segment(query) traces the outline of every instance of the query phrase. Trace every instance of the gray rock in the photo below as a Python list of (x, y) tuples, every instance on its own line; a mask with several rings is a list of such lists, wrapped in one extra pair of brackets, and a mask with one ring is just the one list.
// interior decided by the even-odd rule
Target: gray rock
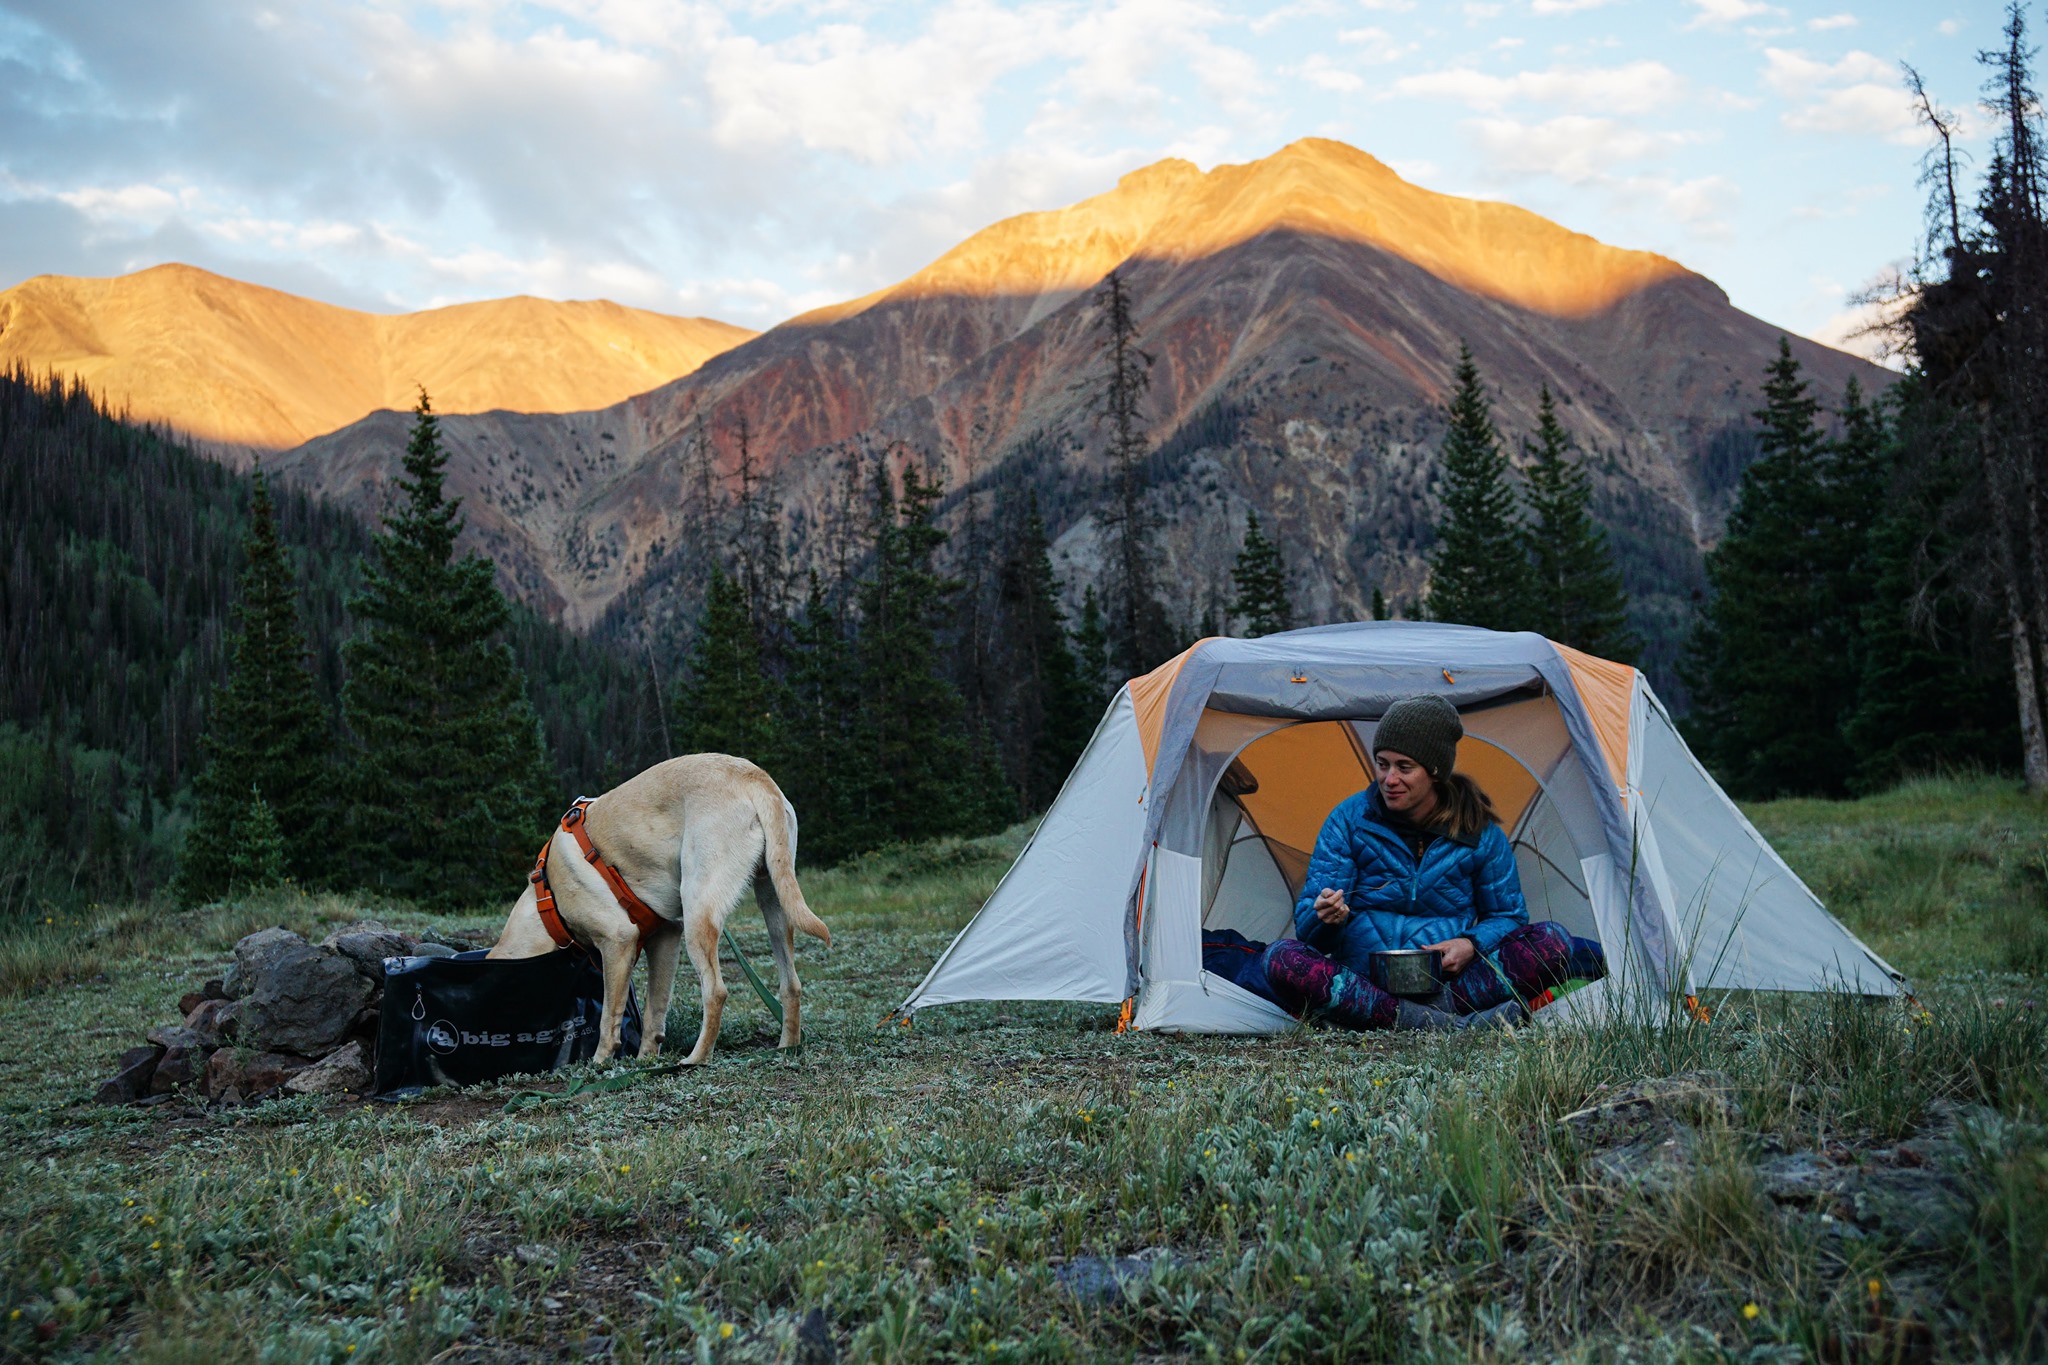
[(1076, 1256), (1053, 1268), (1054, 1278), (1060, 1287), (1078, 1299), (1110, 1302), (1120, 1298), (1126, 1286), (1150, 1277), (1160, 1266), (1171, 1264), (1174, 1258), (1165, 1252), (1121, 1257)]
[(155, 1046), (144, 1046), (127, 1050), (121, 1055), (114, 1075), (101, 1082), (94, 1096), (99, 1103), (114, 1104), (129, 1104), (148, 1092), (153, 1073), (164, 1050)]
[(242, 1058), (239, 1070), (239, 1089), (247, 1096), (258, 1096), (281, 1087), (292, 1077), (313, 1064), (310, 1059), (285, 1053), (261, 1052)]
[(201, 989), (187, 993), (181, 998), (179, 1006), (180, 1013), (188, 1016), (203, 1003), (209, 1000), (226, 999), (224, 985), (220, 979), (208, 980)]
[(452, 952), (474, 951), (479, 945), (458, 937), (446, 935), (434, 930), (423, 931), (419, 937), (423, 948), (427, 944), (437, 945), (448, 949)]
[(1859, 1172), (1847, 1185), (1847, 1204), (1858, 1224), (1882, 1230), (1892, 1242), (1920, 1254), (1935, 1254), (1967, 1233), (1972, 1204), (1958, 1178), (1940, 1168), (1873, 1168)]
[(1811, 1151), (1798, 1151), (1766, 1158), (1757, 1167), (1759, 1190), (1769, 1198), (1782, 1203), (1810, 1203), (1831, 1207), (1841, 1196), (1845, 1182), (1845, 1172), (1823, 1154)]
[(1669, 1189), (1691, 1171), (1695, 1163), (1695, 1136), (1693, 1130), (1683, 1125), (1673, 1124), (1668, 1130), (1592, 1154), (1586, 1160), (1583, 1173), (1595, 1184), (1631, 1189)]
[(1585, 1146), (1607, 1148), (1667, 1137), (1677, 1128), (1704, 1123), (1731, 1124), (1741, 1116), (1728, 1078), (1720, 1072), (1700, 1071), (1659, 1078), (1647, 1078), (1610, 1090), (1596, 1091), (1592, 1097), (1595, 1102), (1558, 1120)]
[(356, 970), (374, 983), (381, 985), (384, 979), (384, 958), (410, 954), (414, 948), (413, 940), (376, 922), (364, 922), (336, 931), (325, 939), (322, 946), (332, 948), (351, 961)]
[(161, 1057), (153, 1070), (148, 1088), (151, 1095), (165, 1095), (192, 1084), (200, 1075), (205, 1063), (205, 1055), (196, 1049), (172, 1046)]
[(223, 991), (227, 998), (239, 1000), (250, 994), (254, 987), (256, 977), (279, 957), (311, 946), (299, 935), (280, 927), (263, 930), (245, 937), (236, 944), (234, 962), (223, 980)]
[(209, 1057), (200, 1085), (202, 1093), (208, 1098), (226, 1102), (229, 1094), (241, 1097), (243, 1076), (240, 1056), (237, 1049), (224, 1046)]
[(180, 1024), (154, 1026), (147, 1030), (145, 1036), (148, 1042), (166, 1049), (181, 1049), (198, 1050), (207, 1044), (204, 1036), (198, 1031)]
[(208, 1047), (217, 1047), (231, 1040), (235, 1033), (235, 1002), (222, 998), (204, 1000), (187, 1015), (185, 1026), (199, 1035)]
[(285, 1089), (294, 1093), (308, 1094), (358, 1093), (368, 1088), (370, 1081), (370, 1067), (360, 1042), (351, 1041), (319, 1062), (297, 1073), (285, 1082)]
[(834, 1339), (822, 1308), (812, 1307), (797, 1328), (793, 1365), (837, 1365), (838, 1357)]
[(416, 946), (411, 955), (419, 957), (442, 958), (448, 958), (456, 955), (456, 950), (437, 942), (423, 941)]
[(236, 1009), (238, 1035), (252, 1047), (318, 1057), (331, 1049), (346, 1035), (374, 989), (351, 961), (332, 949), (316, 947), (282, 930), (267, 930), (237, 944), (235, 973), (243, 990)]

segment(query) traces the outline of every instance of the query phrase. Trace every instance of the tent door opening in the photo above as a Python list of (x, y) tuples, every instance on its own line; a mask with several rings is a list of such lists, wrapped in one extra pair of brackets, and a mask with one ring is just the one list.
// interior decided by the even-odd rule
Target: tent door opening
[[(1188, 773), (1207, 783), (1208, 799), (1201, 840), (1202, 931), (1230, 930), (1267, 942), (1294, 935), (1293, 914), (1317, 835), (1334, 806), (1373, 782), (1370, 747), (1375, 718), (1296, 722), (1210, 711), (1203, 718)], [(1492, 798), (1514, 849), (1531, 920), (1554, 920), (1579, 937), (1600, 939), (1581, 862), (1599, 852), (1597, 816), (1580, 765), (1575, 762), (1557, 705), (1549, 697), (1528, 697), (1465, 712), (1467, 735), (1459, 750), (1458, 768), (1473, 775)]]

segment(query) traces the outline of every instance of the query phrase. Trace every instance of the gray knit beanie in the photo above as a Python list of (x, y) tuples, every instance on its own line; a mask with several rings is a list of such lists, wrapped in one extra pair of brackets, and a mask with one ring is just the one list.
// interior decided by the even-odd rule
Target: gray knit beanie
[(1421, 765), (1434, 781), (1443, 781), (1454, 768), (1457, 745), (1464, 733), (1459, 714), (1449, 702), (1438, 696), (1423, 695), (1402, 700), (1389, 707), (1379, 722), (1372, 741), (1375, 754), (1385, 749), (1405, 755)]

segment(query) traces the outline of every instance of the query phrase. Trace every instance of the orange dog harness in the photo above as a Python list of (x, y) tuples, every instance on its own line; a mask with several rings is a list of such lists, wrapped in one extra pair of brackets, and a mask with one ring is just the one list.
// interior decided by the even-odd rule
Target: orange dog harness
[[(615, 896), (638, 931), (643, 944), (660, 919), (631, 889), (618, 870), (605, 860), (588, 835), (585, 818), (587, 808), (595, 798), (578, 797), (561, 819), (559, 827), (572, 835), (584, 856)], [(536, 891), (536, 908), (543, 923), (558, 948), (571, 947), (574, 941), (558, 910), (546, 873), (547, 858), (553, 841), (551, 835), (540, 851), (529, 878)]]

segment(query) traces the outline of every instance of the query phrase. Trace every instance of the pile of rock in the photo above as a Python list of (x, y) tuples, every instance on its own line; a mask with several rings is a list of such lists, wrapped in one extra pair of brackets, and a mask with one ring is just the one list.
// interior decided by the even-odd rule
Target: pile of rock
[(100, 1084), (96, 1097), (107, 1104), (156, 1103), (193, 1091), (218, 1104), (242, 1104), (289, 1094), (360, 1093), (371, 1085), (386, 957), (445, 956), (470, 946), (432, 936), (417, 939), (368, 920), (337, 930), (316, 945), (283, 928), (267, 929), (241, 939), (227, 974), (180, 999), (182, 1022), (150, 1028), (145, 1045), (122, 1053), (116, 1073)]

